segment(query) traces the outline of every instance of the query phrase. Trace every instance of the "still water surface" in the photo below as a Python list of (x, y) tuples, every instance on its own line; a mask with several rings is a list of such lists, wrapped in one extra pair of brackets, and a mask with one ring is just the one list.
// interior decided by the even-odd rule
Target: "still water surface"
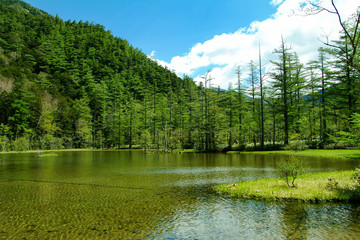
[[(5, 154), (0, 156), (0, 239), (184, 239), (360, 239), (360, 205), (344, 204), (329, 204), (279, 203), (247, 200), (217, 195), (210, 190), (210, 186), (217, 184), (273, 177), (277, 177), (276, 160), (280, 157), (275, 155), (225, 154), (145, 154), (141, 152), (113, 151), (103, 152), (61, 152), (54, 156), (39, 158), (34, 154)], [(355, 169), (359, 165), (359, 161), (315, 158), (303, 158), (311, 172)]]

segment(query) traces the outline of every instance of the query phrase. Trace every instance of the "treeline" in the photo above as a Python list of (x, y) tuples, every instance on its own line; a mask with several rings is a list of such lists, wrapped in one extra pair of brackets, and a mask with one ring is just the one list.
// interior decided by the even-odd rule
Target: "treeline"
[[(23, 2), (15, 0), (0, 0), (0, 151), (39, 149), (78, 148), (129, 148), (138, 147), (170, 151), (174, 149), (193, 149), (211, 151), (236, 148), (243, 149), (250, 146), (256, 149), (287, 147), (307, 147), (322, 148), (328, 146), (356, 146), (359, 142), (360, 119), (359, 114), (359, 73), (354, 64), (358, 59), (358, 50), (354, 51), (352, 46), (345, 37), (334, 43), (339, 48), (320, 49), (318, 59), (305, 65), (300, 62), (297, 56), (284, 41), (274, 52), (279, 58), (273, 62), (272, 72), (263, 72), (260, 61), (249, 63), (250, 76), (242, 76), (240, 68), (236, 72), (239, 82), (225, 90), (212, 86), (210, 74), (204, 75), (204, 81), (198, 86), (187, 76), (180, 78), (167, 69), (160, 66), (139, 50), (134, 48), (125, 40), (115, 37), (101, 25), (85, 22), (65, 21), (47, 14)], [(358, 39), (357, 28), (349, 27)]]

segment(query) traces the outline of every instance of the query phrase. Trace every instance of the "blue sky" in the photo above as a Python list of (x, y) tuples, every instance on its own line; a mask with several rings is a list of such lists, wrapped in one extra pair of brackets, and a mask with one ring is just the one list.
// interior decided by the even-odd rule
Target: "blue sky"
[[(198, 81), (202, 81), (201, 76), (210, 70), (213, 85), (227, 88), (230, 83), (235, 83), (237, 78), (235, 71), (239, 65), (241, 69), (245, 86), (248, 75), (248, 64), (251, 60), (258, 62), (258, 47), (261, 42), (262, 58), (265, 72), (272, 71), (271, 60), (277, 60), (273, 50), (280, 46), (281, 38), (298, 54), (301, 62), (305, 64), (311, 60), (317, 60), (317, 49), (323, 45), (322, 41), (338, 39), (340, 27), (337, 16), (325, 12), (311, 16), (304, 16), (303, 6), (305, 0), (24, 0), (28, 3), (53, 15), (58, 15), (64, 20), (87, 21), (102, 24), (116, 36), (127, 40), (132, 45), (181, 76), (186, 74)], [(359, 0), (334, 0), (337, 7), (343, 19), (347, 19), (360, 5)], [(322, 0), (323, 6), (332, 10), (331, 0)]]
[(28, 3), (53, 15), (58, 14), (62, 19), (66, 20), (70, 19), (88, 21), (102, 24), (116, 36), (126, 39), (135, 47), (143, 50), (146, 54), (150, 55), (152, 51), (155, 51), (155, 57), (165, 61), (170, 61), (173, 56), (186, 54), (193, 45), (207, 40), (218, 34), (234, 32), (240, 28), (245, 27), (255, 20), (263, 20), (267, 18), (275, 12), (276, 8), (270, 4), (268, 0), (101, 0), (24, 0)]

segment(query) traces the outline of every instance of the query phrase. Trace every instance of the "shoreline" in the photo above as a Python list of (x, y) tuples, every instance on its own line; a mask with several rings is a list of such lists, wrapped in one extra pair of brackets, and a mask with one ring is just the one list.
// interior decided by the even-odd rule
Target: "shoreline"
[[(302, 151), (286, 150), (262, 151), (229, 151), (222, 154), (248, 154), (271, 155), (286, 155), (318, 157), (329, 158), (358, 159), (360, 160), (360, 149), (326, 149), (310, 149)], [(130, 149), (128, 148), (98, 149), (90, 148), (68, 149), (60, 149), (38, 150), (14, 151), (0, 152), (0, 154), (19, 153), (37, 153), (50, 152), (83, 151), (145, 151), (142, 148), (135, 147)], [(193, 149), (174, 149), (171, 153), (222, 153), (221, 151), (217, 152), (206, 152)], [(147, 152), (163, 152), (162, 150), (151, 149)]]

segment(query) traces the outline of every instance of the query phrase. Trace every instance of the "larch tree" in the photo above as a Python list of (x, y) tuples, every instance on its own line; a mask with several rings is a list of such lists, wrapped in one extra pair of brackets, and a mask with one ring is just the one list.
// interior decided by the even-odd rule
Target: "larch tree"
[(260, 93), (260, 118), (261, 128), (260, 145), (261, 149), (264, 149), (264, 140), (265, 136), (264, 121), (265, 123), (264, 114), (264, 100), (263, 81), (262, 67), (261, 50), (261, 46), (259, 42), (259, 75)]
[(237, 78), (236, 85), (236, 98), (238, 125), (238, 142), (239, 144), (243, 144), (244, 140), (243, 134), (243, 130), (242, 125), (243, 127), (244, 109), (244, 105), (245, 101), (242, 86), (242, 85), (241, 67), (239, 65), (236, 70), (236, 71), (235, 70)]
[(251, 99), (250, 103), (251, 107), (251, 111), (250, 130), (250, 138), (251, 138), (254, 145), (254, 149), (256, 146), (258, 138), (258, 131), (259, 133), (258, 125), (259, 121), (257, 111), (257, 101), (256, 97), (257, 93), (256, 85), (257, 85), (259, 81), (257, 73), (257, 67), (254, 61), (251, 60), (249, 64), (248, 63), (249, 75), (248, 81), (250, 85), (250, 92), (249, 92)]
[(273, 81), (274, 79), (273, 86), (276, 90), (277, 88), (277, 92), (281, 100), (281, 110), (283, 117), (283, 123), (284, 135), (283, 140), (285, 145), (289, 145), (289, 95), (291, 83), (290, 80), (290, 66), (289, 66), (291, 55), (290, 48), (286, 46), (284, 39), (282, 38), (281, 44), (279, 48), (274, 50), (274, 54), (278, 54), (279, 60), (278, 62), (272, 61), (275, 66), (276, 71), (272, 75)]

